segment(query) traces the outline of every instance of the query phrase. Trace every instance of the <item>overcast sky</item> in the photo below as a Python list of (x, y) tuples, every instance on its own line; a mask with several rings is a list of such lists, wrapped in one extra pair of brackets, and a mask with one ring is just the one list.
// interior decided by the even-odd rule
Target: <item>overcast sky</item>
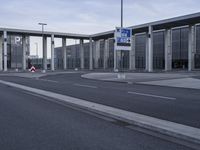
[[(120, 0), (0, 0), (0, 27), (8, 27), (15, 28), (30, 29), (41, 30), (40, 25), (39, 27), (38, 22), (44, 22), (48, 24), (46, 30), (50, 31), (54, 31), (74, 33), (83, 33), (88, 34), (101, 32), (109, 30), (113, 30), (116, 26), (120, 26)], [(173, 17), (180, 16), (193, 13), (200, 12), (199, 4), (199, 0), (124, 0), (124, 26), (130, 26)], [(31, 44), (31, 49), (33, 49), (34, 45), (38, 40), (33, 38)], [(60, 40), (56, 40), (58, 44), (55, 46), (60, 46)], [(41, 45), (39, 41), (39, 49)]]

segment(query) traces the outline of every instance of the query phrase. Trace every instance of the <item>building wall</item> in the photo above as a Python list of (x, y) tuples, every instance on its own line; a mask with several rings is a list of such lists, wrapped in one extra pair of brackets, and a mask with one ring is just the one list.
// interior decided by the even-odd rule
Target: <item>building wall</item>
[[(167, 29), (171, 31), (170, 33), (169, 46), (167, 46), (169, 48), (169, 52), (166, 53), (166, 31), (167, 30), (153, 31), (152, 35), (153, 53), (153, 70), (164, 70), (166, 66), (166, 58), (165, 54), (171, 53), (170, 55), (171, 59), (169, 59), (170, 63), (168, 64), (172, 64), (170, 68), (175, 69), (188, 69), (189, 59), (189, 27), (178, 27), (180, 28)], [(95, 64), (95, 69), (99, 69), (103, 68), (107, 69), (114, 69), (114, 39), (101, 39), (101, 40), (93, 42), (93, 64)], [(147, 69), (148, 62), (147, 55), (148, 57), (147, 48), (147, 43), (148, 36), (147, 38), (147, 33), (140, 33), (135, 35), (134, 42), (135, 43), (134, 48), (134, 54), (133, 56), (135, 61), (134, 67), (137, 70), (143, 70)], [(80, 44), (76, 45), (67, 46), (67, 60), (68, 68), (72, 69), (73, 68), (80, 68)], [(195, 57), (194, 60), (196, 69), (200, 68), (200, 25), (196, 26), (195, 47), (192, 51)], [(130, 53), (125, 51), (122, 55), (119, 51), (117, 55), (118, 63), (118, 68), (124, 68), (128, 69), (130, 64), (129, 63), (129, 57)], [(62, 48), (56, 48), (55, 53), (55, 61), (57, 68), (62, 68)], [(84, 43), (84, 65), (85, 69), (89, 69), (89, 43)], [(105, 52), (108, 52), (108, 57), (105, 58)], [(106, 68), (104, 66), (106, 61)], [(94, 44), (100, 45), (98, 46)]]
[[(20, 36), (14, 36), (8, 35), (7, 40), (7, 60), (8, 68), (10, 69), (14, 69), (16, 68), (21, 69), (22, 67), (22, 37)], [(26, 56), (29, 56), (30, 54), (30, 41), (28, 36), (26, 39)], [(28, 65), (28, 60), (27, 62), (27, 67)], [(4, 56), (4, 51), (3, 54)]]

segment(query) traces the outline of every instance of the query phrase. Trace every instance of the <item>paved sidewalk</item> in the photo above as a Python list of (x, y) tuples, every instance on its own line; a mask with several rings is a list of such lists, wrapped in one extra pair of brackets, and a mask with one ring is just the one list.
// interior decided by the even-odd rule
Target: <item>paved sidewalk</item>
[(81, 71), (62, 71), (48, 72), (44, 73), (37, 71), (39, 72), (33, 72), (35, 73), (29, 72), (2, 72), (1, 71), (0, 76), (13, 76), (27, 78), (40, 78), (45, 76), (54, 75), (62, 74), (77, 73), (81, 73)]
[(131, 82), (135, 83), (136, 82), (141, 82), (154, 81), (163, 80), (174, 79), (187, 78), (200, 75), (200, 72), (199, 74), (195, 73), (181, 74), (183, 73), (90, 73), (82, 75), (83, 78), (99, 80), (106, 81), (126, 82)]
[(200, 73), (88, 73), (90, 74), (85, 74), (81, 76), (84, 78), (97, 80), (106, 81), (120, 82), (133, 83), (150, 85), (166, 86), (171, 87), (187, 88), (194, 89), (200, 89)]
[(152, 85), (165, 86), (172, 87), (185, 88), (196, 89), (200, 89), (200, 79), (192, 78), (183, 78), (181, 79), (172, 79), (168, 80), (154, 81), (144, 82), (140, 82), (140, 84)]

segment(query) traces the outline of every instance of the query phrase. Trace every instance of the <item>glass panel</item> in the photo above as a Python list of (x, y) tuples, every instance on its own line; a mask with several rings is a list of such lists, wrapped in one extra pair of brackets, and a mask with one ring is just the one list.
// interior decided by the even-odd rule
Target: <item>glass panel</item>
[(144, 34), (142, 35), (136, 35), (135, 38), (135, 58), (136, 68), (139, 69), (145, 69), (146, 55), (146, 35)]
[(188, 37), (189, 29), (187, 28), (183, 28), (179, 29), (176, 29), (172, 30), (172, 68), (176, 69), (180, 68), (178, 69), (184, 69), (188, 68)]
[(164, 51), (165, 53), (164, 44), (164, 32), (162, 31), (163, 32), (159, 32), (153, 33), (153, 68), (156, 69), (164, 69), (165, 65), (165, 59), (164, 55), (165, 57)]

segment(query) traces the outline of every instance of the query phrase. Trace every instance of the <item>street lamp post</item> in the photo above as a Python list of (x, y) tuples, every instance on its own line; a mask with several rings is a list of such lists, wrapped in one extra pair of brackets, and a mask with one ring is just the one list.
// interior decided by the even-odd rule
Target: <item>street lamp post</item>
[[(122, 73), (124, 70), (124, 52), (125, 51), (121, 50), (121, 59), (120, 68), (122, 68)], [(123, 0), (121, 0), (121, 28), (123, 28)]]
[(123, 0), (121, 0), (121, 29), (123, 26)]
[[(42, 26), (42, 32), (43, 46), (43, 57), (45, 57), (44, 54), (45, 45), (44, 44), (44, 26), (48, 25), (45, 23), (39, 23), (37, 24)], [(46, 65), (44, 61), (43, 60), (43, 72), (45, 72), (45, 66), (44, 65)]]

